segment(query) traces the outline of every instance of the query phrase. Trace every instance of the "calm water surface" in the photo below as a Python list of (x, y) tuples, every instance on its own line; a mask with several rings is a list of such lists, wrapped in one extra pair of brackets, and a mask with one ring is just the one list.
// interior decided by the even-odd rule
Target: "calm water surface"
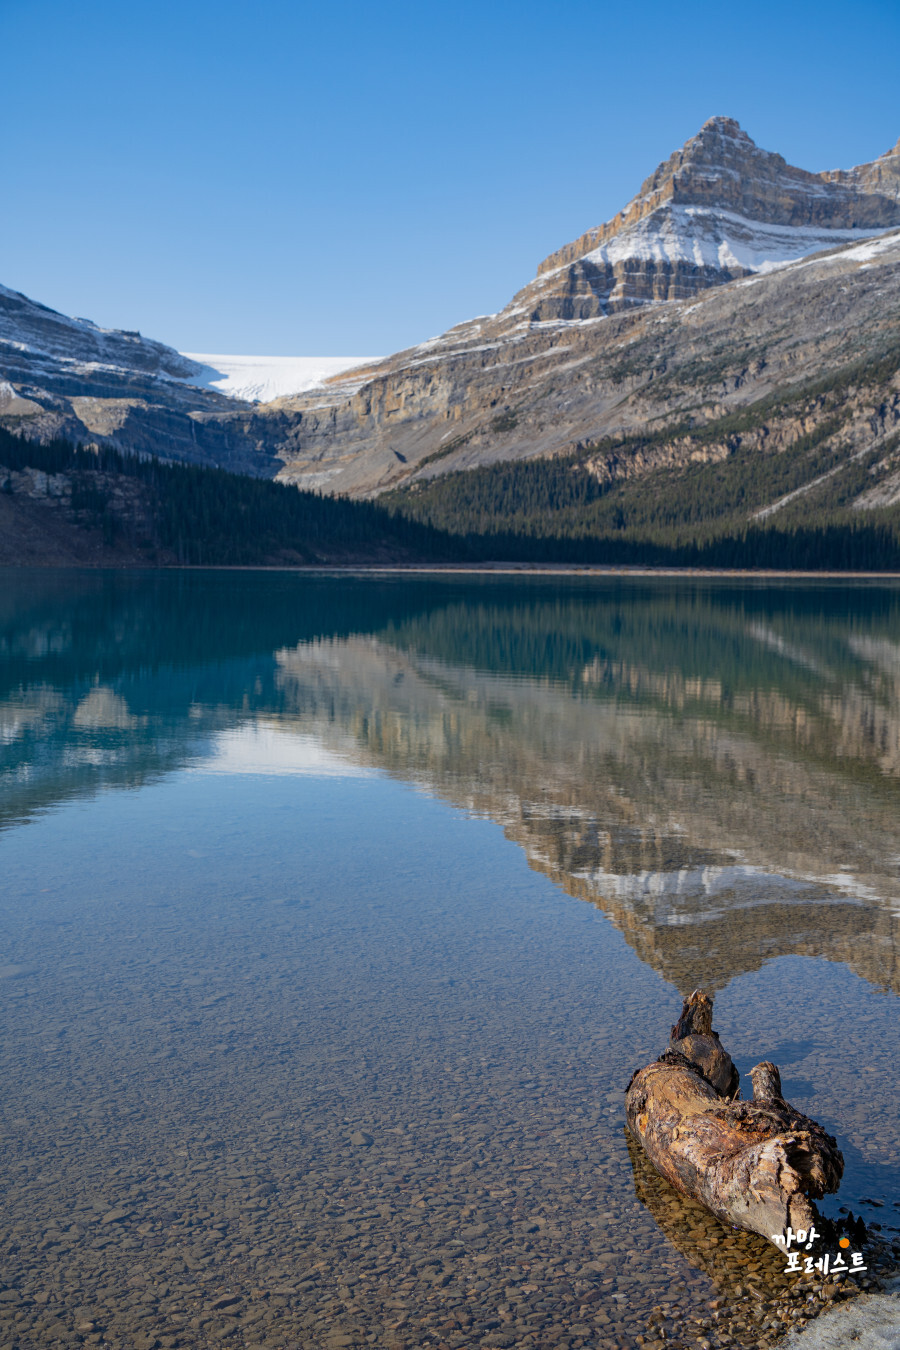
[(786, 1096), (837, 1135), (847, 1163), (842, 1191), (822, 1208), (860, 1212), (889, 1238), (900, 1226), (900, 1136), (895, 1099), (900, 891), (900, 589), (894, 586), (618, 579), (353, 579), (270, 574), (102, 574), (0, 572), (0, 1127), (0, 1345), (20, 1348), (55, 1345), (332, 1347), (766, 1345), (813, 1307), (768, 1243), (727, 1230), (676, 1196), (628, 1150), (622, 1092), (633, 1070), (663, 1050), (683, 993), (700, 984), (716, 993), (716, 1026), (742, 1072), (764, 1057), (781, 1064)]

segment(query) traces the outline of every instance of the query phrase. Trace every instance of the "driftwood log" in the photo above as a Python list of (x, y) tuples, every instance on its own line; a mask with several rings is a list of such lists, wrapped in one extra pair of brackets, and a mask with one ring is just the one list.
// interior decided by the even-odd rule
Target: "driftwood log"
[(778, 1068), (764, 1061), (749, 1072), (753, 1087), (753, 1102), (739, 1101), (739, 1074), (712, 1027), (712, 999), (699, 989), (686, 1000), (666, 1051), (654, 1062), (635, 1073), (625, 1093), (628, 1127), (657, 1171), (679, 1192), (701, 1203), (722, 1221), (773, 1240), (791, 1227), (796, 1233), (822, 1221), (811, 1201), (839, 1187), (844, 1161), (834, 1138), (783, 1100)]

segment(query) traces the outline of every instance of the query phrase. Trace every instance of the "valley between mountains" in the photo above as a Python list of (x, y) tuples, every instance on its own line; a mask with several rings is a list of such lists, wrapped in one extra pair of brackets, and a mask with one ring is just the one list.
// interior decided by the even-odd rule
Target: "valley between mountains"
[[(325, 495), (377, 500), (385, 521), (403, 519), (432, 533), (420, 556), (476, 556), (602, 561), (704, 561), (753, 565), (755, 540), (804, 534), (802, 549), (760, 552), (758, 561), (786, 565), (843, 565), (897, 565), (900, 515), (900, 143), (874, 162), (848, 170), (809, 173), (756, 146), (735, 121), (717, 116), (654, 172), (622, 213), (553, 253), (505, 308), (388, 358), (343, 370), (341, 361), (301, 362), (245, 373), (239, 357), (225, 374), (136, 333), (112, 332), (58, 314), (12, 291), (0, 290), (0, 429), (44, 446), (61, 440), (122, 454), (224, 469)], [(6, 495), (34, 501), (51, 493), (6, 473)], [(224, 391), (288, 391), (263, 403)], [(729, 559), (720, 550), (724, 539), (746, 541)], [(330, 556), (324, 547), (294, 551), (305, 560)]]

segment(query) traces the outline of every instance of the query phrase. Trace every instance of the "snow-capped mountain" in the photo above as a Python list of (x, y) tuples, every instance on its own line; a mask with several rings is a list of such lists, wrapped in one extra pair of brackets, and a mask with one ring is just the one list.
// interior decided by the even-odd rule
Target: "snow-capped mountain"
[[(291, 402), (301, 422), (284, 453), (283, 477), (327, 491), (374, 493), (398, 484), (505, 459), (554, 454), (605, 436), (652, 426), (679, 406), (698, 417), (697, 372), (714, 349), (716, 370), (734, 369), (734, 383), (702, 392), (712, 407), (737, 407), (785, 382), (816, 376), (884, 341), (891, 327), (900, 243), (900, 143), (871, 164), (814, 174), (791, 166), (779, 155), (761, 150), (732, 118), (716, 117), (654, 171), (624, 211), (544, 259), (535, 277), (497, 314), (481, 316), (380, 363), (364, 380), (335, 378), (324, 391)], [(869, 271), (877, 267), (885, 290), (872, 292)]]
[(718, 116), (654, 171), (622, 213), (550, 255), (539, 267), (537, 278), (520, 292), (498, 318), (535, 321), (592, 318), (643, 303), (689, 298), (700, 290), (750, 274), (769, 271), (806, 256), (866, 238), (900, 224), (900, 143), (873, 163), (850, 170), (814, 174), (788, 165), (782, 156), (761, 150), (733, 119)]

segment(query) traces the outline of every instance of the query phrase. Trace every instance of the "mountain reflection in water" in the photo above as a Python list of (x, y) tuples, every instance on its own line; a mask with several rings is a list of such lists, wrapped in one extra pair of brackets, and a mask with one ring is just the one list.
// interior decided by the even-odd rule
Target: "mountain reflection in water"
[(892, 584), (770, 583), (613, 578), (357, 579), (270, 574), (46, 574), (6, 573), (0, 601), (0, 776), (3, 824), (103, 788), (129, 788), (197, 762), (259, 772), (389, 773), (500, 824), (536, 868), (569, 893), (601, 907), (643, 960), (685, 992), (699, 982), (715, 988), (779, 955), (802, 954), (843, 962), (875, 986), (898, 991), (897, 931), (900, 894), (900, 590)]

